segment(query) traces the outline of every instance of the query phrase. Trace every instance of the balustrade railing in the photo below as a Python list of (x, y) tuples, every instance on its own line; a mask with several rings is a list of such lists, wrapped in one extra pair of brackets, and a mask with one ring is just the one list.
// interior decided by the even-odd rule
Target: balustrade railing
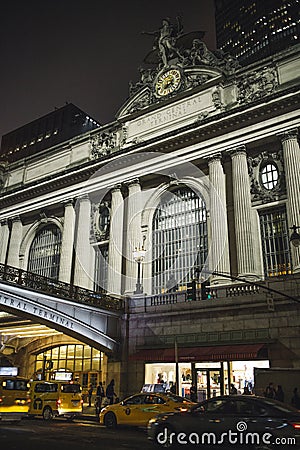
[(104, 292), (96, 292), (74, 285), (59, 281), (17, 268), (6, 265), (0, 264), (0, 281), (25, 287), (35, 291), (45, 293), (60, 298), (71, 300), (77, 303), (85, 304), (109, 310), (120, 311), (118, 310), (123, 310), (124, 306), (123, 300), (109, 296)]

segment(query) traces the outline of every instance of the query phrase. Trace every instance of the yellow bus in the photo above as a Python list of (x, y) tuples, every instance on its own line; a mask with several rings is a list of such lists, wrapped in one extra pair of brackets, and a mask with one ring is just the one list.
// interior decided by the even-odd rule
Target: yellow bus
[(13, 376), (0, 376), (0, 421), (6, 420), (10, 421), (19, 420), (28, 415), (29, 407), (30, 404), (29, 389), (30, 386), (27, 379), (21, 377)]
[(83, 403), (80, 384), (70, 381), (32, 381), (30, 387), (30, 403), (29, 416), (42, 416), (46, 420), (50, 420), (54, 417), (59, 416), (65, 417), (69, 420), (73, 420), (77, 416), (81, 415)]

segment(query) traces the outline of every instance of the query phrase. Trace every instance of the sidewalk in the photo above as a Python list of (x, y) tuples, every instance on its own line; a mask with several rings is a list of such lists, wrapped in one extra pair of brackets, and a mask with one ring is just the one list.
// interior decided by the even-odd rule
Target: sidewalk
[(100, 417), (96, 416), (96, 410), (94, 406), (89, 407), (87, 403), (84, 403), (83, 406), (83, 414), (79, 417), (85, 419), (83, 420), (88, 420), (92, 421), (99, 422), (99, 418)]

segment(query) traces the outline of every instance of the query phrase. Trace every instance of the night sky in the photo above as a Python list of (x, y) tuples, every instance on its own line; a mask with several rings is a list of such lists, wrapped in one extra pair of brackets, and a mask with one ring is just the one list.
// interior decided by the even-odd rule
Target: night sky
[(144, 65), (143, 60), (152, 47), (154, 37), (142, 35), (140, 32), (157, 30), (161, 25), (161, 20), (168, 16), (173, 22), (178, 14), (182, 16), (184, 32), (202, 30), (206, 32), (204, 40), (210, 49), (215, 49), (214, 14), (214, 0), (72, 0), (2, 0), (1, 5), (0, 48), (1, 55), (0, 86), (0, 137), (5, 134), (50, 112), (56, 107), (61, 107), (67, 102), (72, 102), (102, 124), (113, 121), (116, 113), (128, 97), (129, 80), (138, 81), (138, 67)]

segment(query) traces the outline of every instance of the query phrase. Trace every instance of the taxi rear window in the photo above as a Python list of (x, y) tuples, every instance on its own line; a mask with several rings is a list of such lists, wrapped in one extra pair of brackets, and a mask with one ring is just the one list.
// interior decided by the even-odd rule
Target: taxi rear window
[(28, 390), (28, 385), (27, 380), (19, 380), (7, 379), (2, 383), (3, 389), (8, 390), (29, 391)]
[(61, 387), (61, 391), (65, 393), (79, 393), (81, 390), (80, 385), (76, 384), (63, 384)]

